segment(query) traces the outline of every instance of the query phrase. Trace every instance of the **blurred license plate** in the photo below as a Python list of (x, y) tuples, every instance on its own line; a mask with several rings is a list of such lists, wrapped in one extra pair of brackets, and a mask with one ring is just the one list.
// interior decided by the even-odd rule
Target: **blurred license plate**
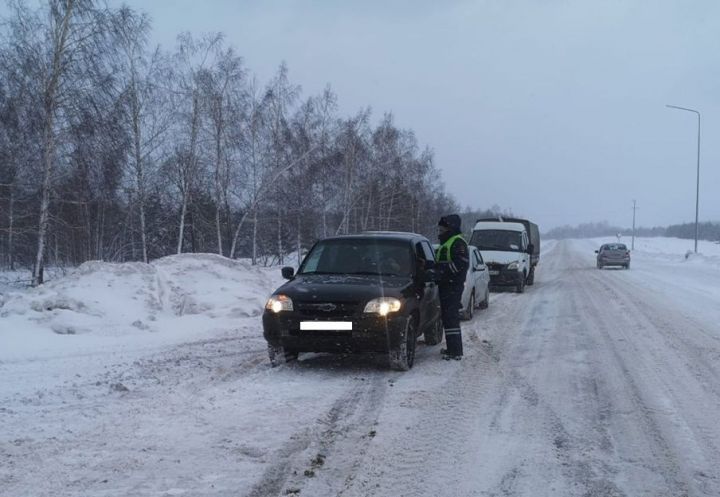
[(500, 272), (497, 270), (490, 270), (488, 274), (492, 276), (499, 275)]
[(300, 331), (352, 331), (352, 322), (334, 321), (302, 321), (300, 324)]

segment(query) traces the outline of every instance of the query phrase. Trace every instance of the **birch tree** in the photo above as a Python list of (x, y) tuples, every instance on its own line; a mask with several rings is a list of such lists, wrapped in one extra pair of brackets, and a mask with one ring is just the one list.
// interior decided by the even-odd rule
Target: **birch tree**
[(163, 77), (167, 72), (166, 58), (158, 47), (148, 53), (148, 39), (151, 28), (148, 16), (124, 7), (116, 13), (113, 24), (113, 33), (119, 49), (119, 62), (120, 74), (119, 78), (120, 108), (123, 120), (131, 141), (128, 150), (134, 196), (134, 201), (137, 205), (142, 258), (142, 262), (148, 262), (148, 232), (146, 206), (148, 189), (156, 172), (156, 162), (168, 129), (171, 115), (167, 110), (169, 99), (163, 84)]

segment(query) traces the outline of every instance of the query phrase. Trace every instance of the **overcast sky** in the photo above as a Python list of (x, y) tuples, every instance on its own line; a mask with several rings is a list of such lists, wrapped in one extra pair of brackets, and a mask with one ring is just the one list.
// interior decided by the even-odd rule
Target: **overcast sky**
[(302, 86), (304, 95), (317, 94), (329, 83), (338, 95), (342, 114), (348, 115), (370, 105), (376, 118), (391, 110), (399, 126), (414, 129), (420, 142), (433, 148), (448, 190), (463, 204), (483, 208), (496, 204), (537, 221), (543, 230), (559, 225), (604, 220), (624, 226), (632, 225), (632, 198), (638, 201), (638, 225), (661, 225), (694, 220), (697, 120), (694, 114), (665, 108), (665, 103), (695, 108), (702, 112), (700, 220), (720, 220), (720, 141), (720, 2), (675, 0), (587, 0), (457, 0), (259, 1), (223, 0), (133, 0), (124, 2), (153, 17), (155, 41), (170, 49), (178, 32), (222, 31), (245, 59), (247, 67), (265, 82), (283, 60), (288, 63), (291, 80)]

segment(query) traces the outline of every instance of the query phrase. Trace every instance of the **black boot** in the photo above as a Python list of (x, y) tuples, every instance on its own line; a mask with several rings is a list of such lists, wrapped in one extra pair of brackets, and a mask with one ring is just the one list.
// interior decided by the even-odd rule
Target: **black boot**
[(460, 360), (462, 359), (462, 355), (450, 354), (448, 353), (447, 349), (441, 349), (441, 354), (444, 360), (452, 360), (452, 359), (456, 360)]

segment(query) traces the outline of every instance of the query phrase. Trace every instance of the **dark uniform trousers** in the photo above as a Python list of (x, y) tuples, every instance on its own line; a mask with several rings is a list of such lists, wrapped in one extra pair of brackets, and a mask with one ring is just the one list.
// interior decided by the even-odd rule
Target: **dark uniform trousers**
[(461, 300), (464, 287), (462, 283), (459, 285), (441, 285), (439, 289), (442, 313), (442, 318), (448, 355), (459, 356), (463, 355), (462, 338), (460, 324), (460, 318)]

